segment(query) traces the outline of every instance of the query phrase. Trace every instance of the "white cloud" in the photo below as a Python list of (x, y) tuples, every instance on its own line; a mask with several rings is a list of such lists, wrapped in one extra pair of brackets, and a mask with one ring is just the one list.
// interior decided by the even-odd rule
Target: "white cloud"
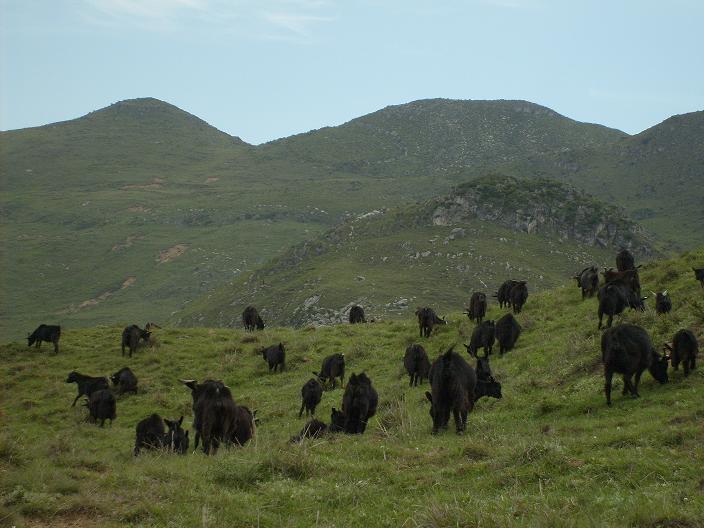
[(301, 36), (309, 36), (311, 32), (311, 26), (317, 23), (333, 21), (333, 18), (320, 16), (308, 15), (304, 15), (286, 12), (275, 12), (271, 13), (265, 12), (262, 17), (272, 25), (279, 27)]
[(196, 25), (209, 32), (225, 31), (230, 34), (238, 33), (242, 36), (277, 40), (306, 39), (312, 37), (314, 26), (336, 19), (326, 13), (333, 7), (328, 0), (82, 0), (81, 10), (84, 20), (92, 24), (126, 27), (134, 27), (145, 30), (179, 30), (183, 28), (193, 29)]

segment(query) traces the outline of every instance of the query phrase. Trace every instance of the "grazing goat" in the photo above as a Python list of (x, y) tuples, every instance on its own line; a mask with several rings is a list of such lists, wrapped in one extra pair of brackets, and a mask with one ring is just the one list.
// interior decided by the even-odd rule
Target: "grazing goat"
[(464, 345), (470, 355), (476, 357), (478, 350), (482, 347), (485, 357), (492, 353), (493, 344), (495, 340), (495, 324), (493, 320), (487, 320), (474, 328), (469, 345)]
[(271, 346), (262, 350), (263, 359), (268, 363), (269, 372), (283, 371), (285, 368), (285, 348), (283, 344), (279, 343), (280, 344)]
[(131, 325), (123, 329), (121, 340), (122, 357), (125, 355), (125, 347), (128, 347), (129, 351), (129, 357), (132, 357), (133, 353), (137, 350), (140, 340), (148, 344), (151, 333), (149, 331), (140, 329), (137, 325)]
[(629, 250), (625, 248), (621, 248), (619, 252), (616, 257), (616, 265), (618, 271), (624, 271), (634, 269), (635, 265), (634, 258), (632, 254)]
[(409, 376), (409, 386), (417, 386), (419, 382), (422, 384), (424, 378), (428, 377), (430, 366), (429, 358), (424, 348), (420, 345), (416, 344), (412, 344), (407, 347), (403, 361), (404, 362), (404, 366)]
[[(638, 390), (638, 385), (643, 371), (648, 369), (655, 380), (664, 385), (668, 380), (667, 370), (669, 357), (665, 356), (661, 357), (655, 350), (646, 331), (637, 325), (622, 324), (606, 330), (603, 334), (601, 340), (602, 359), (604, 366), (605, 390), (607, 405), (611, 405), (612, 378), (614, 373), (622, 373), (624, 385), (623, 396), (630, 392), (633, 398), (639, 397)], [(632, 384), (631, 378), (635, 374), (635, 380)]]
[(257, 310), (254, 306), (247, 306), (244, 310), (242, 316), (243, 325), (246, 331), (263, 330), (265, 326), (264, 323)]
[(670, 352), (672, 368), (677, 371), (681, 362), (683, 364), (684, 376), (687, 377), (691, 370), (695, 369), (696, 365), (696, 358), (698, 354), (698, 343), (694, 333), (687, 329), (682, 329), (675, 333), (672, 342), (672, 347), (668, 344), (664, 344), (664, 348)]
[(598, 270), (596, 266), (591, 266), (583, 270), (578, 274), (574, 276), (578, 287), (581, 288), (582, 300), (588, 297), (591, 298), (598, 292), (599, 286)]
[(365, 431), (368, 421), (376, 412), (378, 401), (378, 395), (371, 382), (364, 372), (358, 375), (352, 374), (349, 380), (343, 396), (342, 411), (345, 416), (344, 431), (350, 434), (361, 434)]
[(365, 314), (363, 308), (359, 306), (354, 306), (350, 309), (349, 316), (349, 323), (351, 324), (366, 323)]
[(481, 324), (483, 319), (486, 314), (487, 304), (486, 294), (482, 292), (475, 292), (471, 295), (469, 306), (466, 310), (466, 314), (471, 321), (476, 321), (477, 324)]
[(36, 348), (41, 348), (41, 342), (53, 342), (55, 355), (59, 353), (59, 341), (61, 334), (61, 326), (40, 324), (31, 335), (29, 333), (27, 337), (28, 341), (28, 347), (34, 344)]
[(304, 411), (306, 411), (306, 416), (315, 414), (315, 409), (322, 399), (323, 387), (317, 379), (311, 377), (303, 386), (301, 390), (302, 404), (299, 413), (299, 418), (301, 418)]
[(65, 382), (68, 383), (77, 383), (78, 393), (72, 404), (72, 408), (81, 396), (89, 396), (94, 392), (98, 390), (105, 390), (110, 388), (106, 377), (94, 377), (83, 375), (73, 370), (68, 376)]
[(511, 313), (507, 313), (495, 322), (495, 337), (499, 344), (499, 352), (501, 356), (506, 352), (512, 350), (516, 342), (522, 331), (522, 327)]
[(423, 308), (418, 308), (414, 314), (417, 316), (420, 334), (420, 337), (424, 337), (429, 338), (433, 330), (435, 325), (444, 325), (448, 322), (443, 318), (439, 318), (431, 308), (427, 307)]
[(92, 423), (100, 421), (100, 427), (103, 427), (106, 419), (110, 419), (110, 425), (112, 425), (112, 421), (116, 418), (116, 401), (114, 396), (109, 389), (101, 389), (91, 393), (88, 399), (87, 405)]
[(477, 379), (475, 371), (462, 357), (450, 348), (447, 352), (436, 359), (431, 366), (430, 376), (431, 392), (426, 392), (426, 397), (431, 403), (430, 415), (433, 422), (432, 434), (437, 434), (441, 429), (446, 429), (451, 412), (453, 413), (457, 434), (463, 434), (466, 429), (467, 417), (474, 407)]
[(340, 384), (344, 387), (345, 363), (344, 353), (343, 355), (338, 353), (327, 356), (323, 361), (320, 373), (312, 372), (324, 386), (328, 380), (332, 380), (332, 389), (334, 390), (336, 386), (336, 378), (340, 378)]

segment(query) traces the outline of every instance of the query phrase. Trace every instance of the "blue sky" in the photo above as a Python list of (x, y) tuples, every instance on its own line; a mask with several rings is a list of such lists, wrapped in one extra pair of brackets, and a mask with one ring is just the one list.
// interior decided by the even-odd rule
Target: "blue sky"
[(601, 123), (634, 134), (675, 114), (704, 109), (704, 0), (635, 1), (509, 0), (428, 1), (398, 0), (0, 0), (0, 130), (15, 129), (74, 118), (122, 99), (150, 96), (165, 100), (250, 143), (259, 143), (320, 127), (338, 124), (389, 105), (425, 98), (490, 99), (523, 99), (542, 104), (576, 120)]

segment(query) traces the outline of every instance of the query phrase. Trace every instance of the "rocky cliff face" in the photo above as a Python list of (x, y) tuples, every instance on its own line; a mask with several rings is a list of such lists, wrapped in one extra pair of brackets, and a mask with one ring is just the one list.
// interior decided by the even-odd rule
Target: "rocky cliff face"
[(550, 180), (537, 179), (521, 180), (511, 177), (491, 176), (458, 186), (449, 196), (437, 199), (432, 215), (433, 225), (449, 226), (461, 224), (469, 219), (477, 218), (531, 234), (555, 234), (564, 239), (572, 239), (596, 247), (627, 248), (639, 255), (648, 256), (654, 254), (650, 238), (641, 226), (629, 220), (621, 209), (598, 201), (586, 194), (566, 185)]

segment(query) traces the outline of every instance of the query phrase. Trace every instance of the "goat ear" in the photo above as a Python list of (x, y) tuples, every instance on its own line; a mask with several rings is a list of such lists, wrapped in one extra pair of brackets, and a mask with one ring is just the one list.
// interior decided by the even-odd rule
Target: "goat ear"
[(430, 392), (426, 391), (425, 394), (427, 400), (432, 404), (432, 396)]
[(668, 292), (668, 290), (664, 290), (663, 292), (663, 296), (667, 296)]
[(177, 423), (178, 423), (178, 426), (181, 426), (183, 421), (184, 417), (182, 414), (181, 416)]

